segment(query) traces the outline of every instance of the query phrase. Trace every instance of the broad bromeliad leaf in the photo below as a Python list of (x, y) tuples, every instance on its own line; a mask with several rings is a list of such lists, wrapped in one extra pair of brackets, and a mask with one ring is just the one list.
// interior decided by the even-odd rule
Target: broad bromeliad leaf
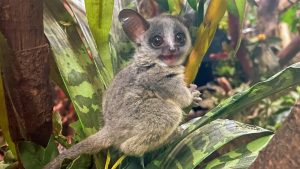
[[(158, 166), (162, 165), (162, 162), (165, 161), (173, 160), (173, 162), (177, 162), (175, 157), (181, 158), (180, 152), (185, 150), (187, 144), (193, 144), (195, 140), (187, 140), (186, 138), (193, 136), (195, 132), (201, 131), (202, 127), (206, 124), (222, 116), (230, 114), (236, 113), (249, 106), (273, 94), (277, 93), (286, 89), (300, 84), (300, 62), (290, 66), (266, 80), (262, 82), (258, 83), (247, 90), (243, 92), (237, 94), (227, 99), (210, 111), (204, 116), (201, 119), (197, 120), (191, 125), (187, 128), (181, 138), (181, 141), (178, 141), (169, 147), (154, 160), (149, 166)], [(199, 135), (198, 139), (202, 137)]]
[(205, 54), (209, 47), (219, 23), (225, 13), (227, 4), (226, 0), (211, 0), (208, 7), (203, 23), (200, 26), (198, 30), (196, 40), (194, 46), (190, 55), (188, 59), (187, 65), (185, 69), (185, 80), (189, 85), (194, 80), (198, 71), (200, 65)]
[(241, 136), (252, 134), (258, 134), (269, 135), (273, 133), (262, 128), (240, 123), (235, 121), (227, 120), (223, 120), (219, 119), (212, 122), (196, 130), (192, 133), (184, 138), (181, 143), (174, 148), (172, 152), (160, 159), (157, 159), (150, 164), (146, 169), (154, 169), (164, 168), (181, 169), (181, 168), (188, 169), (192, 169), (199, 165), (204, 159), (217, 150), (234, 139), (235, 139)]
[(193, 125), (189, 127), (186, 134), (187, 134), (196, 129), (211, 121), (223, 116), (236, 113), (252, 105), (265, 98), (289, 88), (300, 84), (300, 61), (288, 67), (283, 70), (272, 76), (266, 80), (258, 83), (249, 88), (249, 89), (239, 93), (225, 100), (216, 107), (210, 111), (206, 114)]
[(44, 13), (44, 23), (45, 27), (44, 31), (50, 43), (56, 63), (74, 107), (78, 116), (81, 128), (86, 136), (90, 135), (96, 132), (102, 126), (101, 105), (101, 98), (104, 87), (103, 83), (101, 81), (101, 76), (97, 72), (95, 66), (89, 57), (87, 51), (76, 30), (72, 18), (65, 10), (60, 1), (50, 0), (46, 0), (46, 5)]
[(35, 143), (28, 141), (20, 142), (18, 145), (20, 156), (20, 158), (25, 169), (40, 169), (58, 155), (58, 151), (53, 137), (51, 137), (48, 144), (46, 148), (44, 148), (41, 146), (35, 144)]
[(219, 169), (238, 168), (240, 169), (245, 168), (243, 169), (249, 168), (249, 167), (255, 160), (259, 152), (260, 151), (266, 146), (271, 139), (272, 139), (273, 135), (269, 135), (269, 136), (262, 137), (251, 142), (238, 148), (223, 155), (209, 162), (205, 167), (205, 169)]
[[(82, 40), (83, 40), (84, 44), (86, 44), (86, 48), (91, 51), (92, 58), (96, 66), (98, 72), (102, 78), (102, 82), (106, 88), (111, 80), (110, 74), (114, 74), (112, 69), (110, 70), (106, 68), (105, 67), (99, 55), (99, 53), (97, 49), (97, 46), (92, 33), (89, 27), (85, 9), (84, 7), (84, 3), (82, 3), (79, 1), (67, 0), (68, 4), (70, 7), (72, 15), (74, 15), (74, 19), (80, 28), (76, 30), (81, 31), (84, 36)], [(105, 56), (107, 55), (102, 55), (104, 60), (106, 58)], [(107, 44), (109, 43), (108, 41)]]
[[(112, 58), (110, 54), (110, 48), (109, 37), (110, 29), (112, 21), (112, 16), (113, 12), (114, 2), (113, 0), (85, 0), (85, 4), (87, 19), (91, 30), (97, 45), (97, 47), (104, 65), (107, 70), (114, 70), (113, 66), (116, 58)], [(110, 71), (111, 74), (109, 74), (112, 80), (113, 74), (114, 73)]]

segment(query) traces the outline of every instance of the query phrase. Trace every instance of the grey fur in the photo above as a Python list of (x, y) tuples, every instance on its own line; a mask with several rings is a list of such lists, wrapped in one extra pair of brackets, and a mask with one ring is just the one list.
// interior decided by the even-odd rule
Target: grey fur
[[(136, 50), (133, 61), (127, 67), (117, 74), (109, 88), (107, 90), (103, 102), (104, 128), (98, 132), (72, 147), (57, 157), (43, 168), (46, 169), (55, 169), (59, 168), (64, 158), (68, 158), (73, 159), (84, 153), (91, 154), (112, 146), (118, 149), (126, 155), (135, 156), (141, 156), (145, 153), (156, 149), (162, 145), (168, 142), (169, 138), (177, 131), (183, 117), (182, 113), (182, 109), (192, 104), (193, 98), (191, 91), (187, 88), (183, 78), (184, 67), (181, 65), (185, 60), (191, 46), (191, 41), (187, 29), (180, 21), (173, 17), (167, 16), (161, 16), (149, 20), (150, 28), (138, 37)], [(174, 34), (179, 31), (183, 32), (186, 38), (186, 42), (184, 46), (178, 47), (178, 51), (179, 55), (175, 65), (170, 66), (163, 62), (158, 56), (162, 54), (162, 49), (153, 49), (149, 43), (149, 39), (156, 34), (161, 34), (166, 40), (166, 45), (170, 46), (174, 45)]]

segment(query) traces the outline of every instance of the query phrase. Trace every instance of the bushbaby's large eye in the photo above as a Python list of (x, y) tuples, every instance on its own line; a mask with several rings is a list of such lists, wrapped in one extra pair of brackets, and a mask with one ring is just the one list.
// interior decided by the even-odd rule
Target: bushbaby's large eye
[(158, 47), (162, 45), (164, 41), (162, 37), (158, 35), (154, 36), (154, 37), (150, 39), (150, 42), (153, 47)]
[(183, 46), (185, 43), (186, 39), (184, 34), (180, 32), (181, 33), (177, 33), (175, 37), (175, 41), (180, 45)]

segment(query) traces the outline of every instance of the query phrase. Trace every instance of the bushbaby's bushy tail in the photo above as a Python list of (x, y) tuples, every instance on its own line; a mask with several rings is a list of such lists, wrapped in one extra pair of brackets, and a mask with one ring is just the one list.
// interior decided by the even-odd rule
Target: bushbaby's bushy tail
[(43, 169), (59, 169), (64, 159), (74, 159), (82, 154), (94, 154), (100, 151), (100, 150), (108, 148), (111, 144), (111, 140), (107, 131), (108, 130), (103, 129), (93, 135), (89, 136), (89, 137), (73, 146), (62, 153), (55, 158), (45, 166), (44, 165)]

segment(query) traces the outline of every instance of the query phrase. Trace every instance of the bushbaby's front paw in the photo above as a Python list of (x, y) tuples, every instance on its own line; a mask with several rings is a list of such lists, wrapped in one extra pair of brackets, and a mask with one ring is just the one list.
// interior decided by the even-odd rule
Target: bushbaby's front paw
[(193, 99), (192, 106), (195, 107), (199, 106), (201, 101), (202, 101), (202, 98), (200, 97), (201, 93), (197, 90), (197, 85), (193, 84), (190, 84), (189, 89), (193, 97)]

